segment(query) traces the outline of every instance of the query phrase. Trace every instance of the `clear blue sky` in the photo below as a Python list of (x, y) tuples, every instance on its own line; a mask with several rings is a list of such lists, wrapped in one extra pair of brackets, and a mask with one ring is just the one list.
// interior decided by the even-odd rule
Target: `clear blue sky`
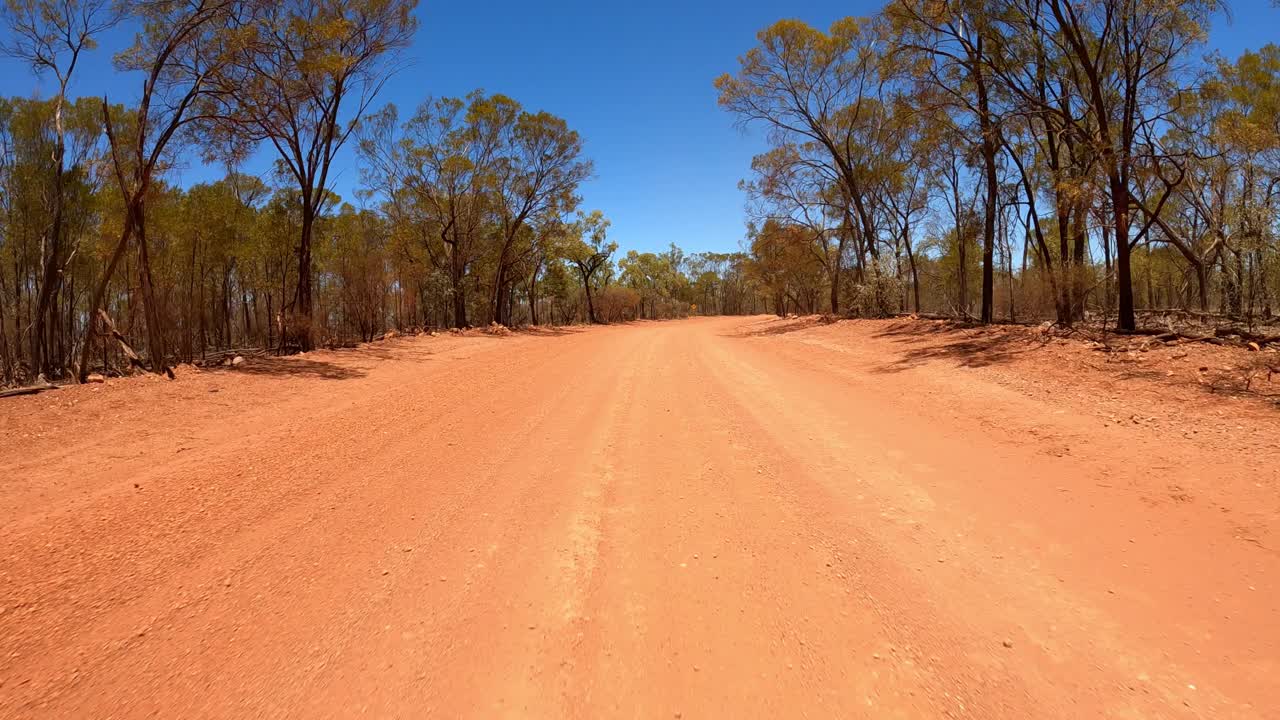
[[(760, 133), (743, 134), (717, 105), (712, 79), (736, 67), (737, 57), (753, 45), (755, 32), (781, 17), (796, 17), (824, 28), (840, 16), (873, 13), (882, 2), (818, 0), (654, 1), (629, 3), (571, 0), (544, 3), (513, 0), (424, 2), (417, 9), (421, 27), (407, 55), (408, 67), (388, 84), (380, 101), (393, 102), (408, 113), (426, 96), (461, 95), (475, 88), (508, 94), (527, 106), (561, 115), (586, 138), (588, 155), (596, 162), (596, 177), (584, 189), (584, 206), (603, 210), (613, 221), (612, 236), (624, 249), (661, 250), (673, 241), (687, 251), (736, 250), (743, 235), (743, 200), (735, 185), (748, 171), (751, 156), (763, 148)], [(1279, 39), (1280, 13), (1268, 0), (1233, 2), (1231, 22), (1218, 18), (1210, 43), (1229, 56)], [(113, 74), (109, 57), (128, 39), (119, 31), (106, 39), (76, 80), (73, 94), (109, 94), (113, 100), (130, 101), (136, 97), (138, 81)], [(0, 58), (0, 94), (30, 96), (43, 90), (26, 67), (11, 59)], [(358, 174), (353, 153), (345, 153), (336, 190), (350, 200)], [(178, 182), (197, 182), (222, 172), (193, 165), (181, 171)]]

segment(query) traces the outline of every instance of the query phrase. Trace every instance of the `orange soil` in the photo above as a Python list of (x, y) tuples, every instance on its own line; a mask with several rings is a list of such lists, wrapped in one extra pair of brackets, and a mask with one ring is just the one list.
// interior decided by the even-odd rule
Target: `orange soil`
[(3, 401), (0, 416), (0, 717), (677, 717), (1266, 718), (1280, 706), (1279, 412), (1256, 398), (1209, 393), (1194, 368), (1115, 359), (1077, 343), (900, 321), (821, 324), (729, 317), (533, 335), (420, 337), (217, 370), (99, 384)]

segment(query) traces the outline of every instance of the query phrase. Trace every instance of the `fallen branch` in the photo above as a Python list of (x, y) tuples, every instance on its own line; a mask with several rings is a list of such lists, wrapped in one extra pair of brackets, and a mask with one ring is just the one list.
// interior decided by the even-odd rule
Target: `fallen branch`
[(214, 366), (223, 364), (238, 356), (247, 358), (256, 357), (267, 357), (270, 351), (259, 347), (245, 347), (207, 352), (203, 357), (195, 360), (194, 365)]
[[(99, 317), (110, 335), (116, 340), (129, 362), (130, 367), (134, 367), (146, 371), (146, 365), (128, 343), (125, 337), (118, 331), (113, 322), (105, 310), (100, 308), (98, 312)], [(163, 366), (164, 372), (171, 380), (176, 378), (173, 372), (168, 366)]]
[(1214, 336), (1195, 336), (1181, 335), (1179, 339), (1179, 343), (1188, 342), (1199, 342), (1223, 346), (1230, 344), (1222, 338)]
[(921, 312), (905, 313), (897, 313), (893, 315), (894, 318), (909, 319), (933, 320), (938, 321), (953, 321), (959, 319), (955, 316), (935, 313)]
[(118, 331), (112, 320), (104, 309), (99, 309), (98, 314), (108, 334), (116, 340), (120, 347), (122, 352), (129, 361), (129, 365), (145, 371), (146, 367), (140, 356), (136, 353), (128, 343), (126, 338)]
[(1216, 335), (1220, 337), (1229, 336), (1238, 336), (1243, 342), (1256, 344), (1260, 347), (1275, 343), (1280, 343), (1280, 335), (1261, 335), (1248, 332), (1243, 330), (1230, 328), (1220, 328), (1215, 331)]
[(50, 383), (45, 380), (44, 376), (40, 375), (35, 384), (29, 386), (0, 391), (0, 398), (37, 394), (38, 393), (50, 390), (58, 390), (58, 386)]

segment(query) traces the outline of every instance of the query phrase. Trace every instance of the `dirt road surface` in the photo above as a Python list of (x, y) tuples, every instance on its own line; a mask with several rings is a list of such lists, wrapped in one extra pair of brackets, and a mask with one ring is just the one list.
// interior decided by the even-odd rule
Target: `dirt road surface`
[(371, 346), (157, 379), (118, 381), (5, 401), (0, 416), (0, 718), (460, 717), (635, 718), (1280, 718), (1280, 566), (1278, 412), (1247, 400), (1166, 397), (1143, 376), (1120, 381), (1063, 376), (1053, 364), (871, 323), (809, 328), (756, 318), (695, 320), (532, 335), (404, 338)]

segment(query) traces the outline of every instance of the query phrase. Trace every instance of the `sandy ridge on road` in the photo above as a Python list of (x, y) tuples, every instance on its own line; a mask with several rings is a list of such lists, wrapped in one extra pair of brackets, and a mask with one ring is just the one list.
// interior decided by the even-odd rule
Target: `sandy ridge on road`
[[(1060, 358), (1043, 353), (939, 352), (954, 337), (911, 335), (877, 322), (808, 327), (762, 318), (723, 318), (593, 329), (546, 336), (404, 338), (375, 346), (184, 375), (179, 382), (140, 380), (16, 399), (0, 407), (0, 717), (459, 717), (1263, 717), (1280, 704), (1280, 638), (1275, 521), (1280, 511), (1276, 413), (1260, 405), (1171, 393), (1145, 379), (1063, 374)], [(1093, 397), (1120, 393), (1143, 423), (1117, 425)]]

